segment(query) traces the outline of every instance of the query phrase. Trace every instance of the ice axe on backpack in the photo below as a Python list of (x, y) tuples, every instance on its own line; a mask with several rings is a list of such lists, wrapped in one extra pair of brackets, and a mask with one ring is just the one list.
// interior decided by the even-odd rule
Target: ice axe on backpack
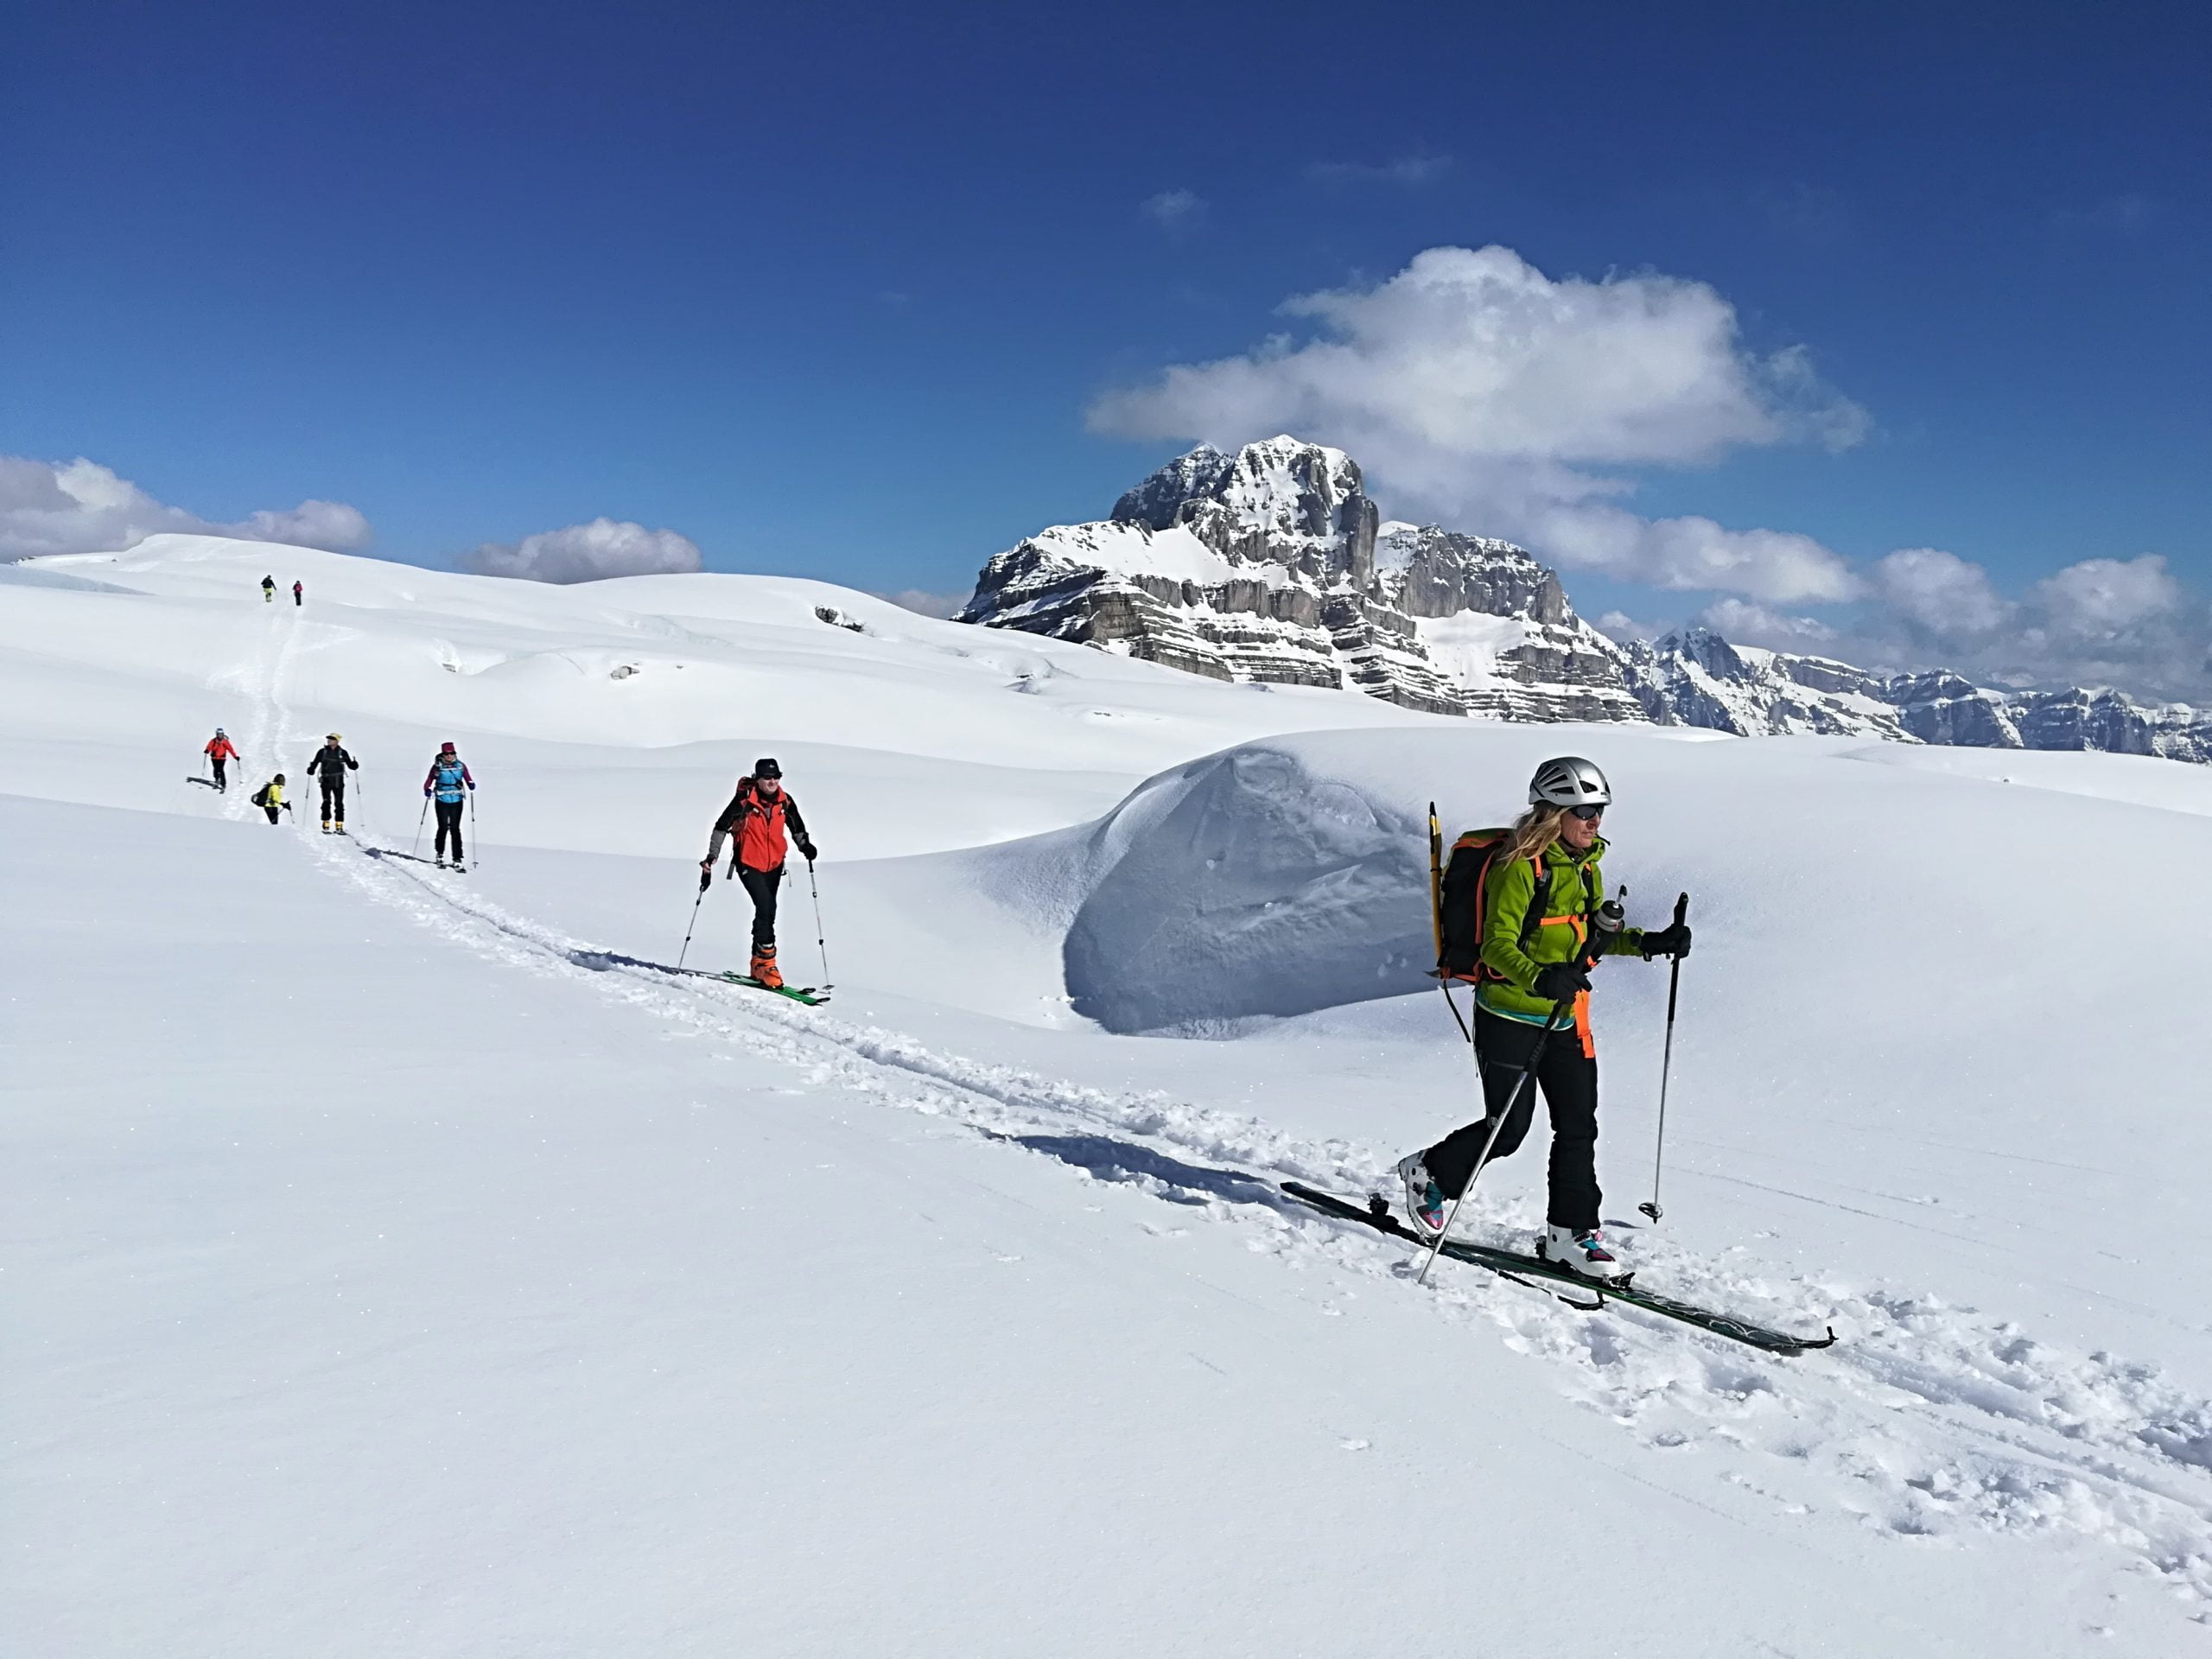
[[(1663, 1212), (1658, 1197), (1663, 1160), (1664, 1131), (1672, 1044), (1675, 1021), (1681, 957), (1677, 953), (1671, 961), (1665, 1030), (1651, 1198), (1637, 1206), (1639, 1211), (1656, 1224)], [(1679, 894), (1673, 915), (1673, 925), (1678, 931), (1685, 925), (1689, 899), (1687, 892)]]

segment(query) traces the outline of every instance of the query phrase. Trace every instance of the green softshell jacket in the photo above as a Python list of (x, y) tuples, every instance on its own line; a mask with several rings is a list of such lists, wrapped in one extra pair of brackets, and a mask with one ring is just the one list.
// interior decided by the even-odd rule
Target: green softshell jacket
[[(1522, 940), (1535, 887), (1535, 872), (1529, 858), (1493, 863), (1485, 876), (1481, 962), (1497, 978), (1485, 978), (1477, 991), (1478, 1001), (1496, 1012), (1541, 1020), (1552, 1015), (1554, 1005), (1535, 995), (1532, 988), (1540, 968), (1569, 960), (1584, 943), (1589, 918), (1606, 896), (1600, 861), (1608, 843), (1600, 836), (1580, 854), (1556, 842), (1545, 855), (1549, 882), (1544, 913), (1523, 949)], [(1642, 953), (1643, 929), (1625, 928), (1611, 941), (1606, 954)]]

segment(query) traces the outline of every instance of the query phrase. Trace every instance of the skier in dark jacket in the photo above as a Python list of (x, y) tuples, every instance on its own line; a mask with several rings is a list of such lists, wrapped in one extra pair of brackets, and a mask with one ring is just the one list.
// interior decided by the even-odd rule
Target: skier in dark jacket
[(345, 772), (358, 768), (358, 761), (341, 747), (340, 733), (327, 734), (325, 746), (318, 750), (307, 766), (308, 776), (318, 777), (321, 787), (321, 817), (323, 833), (334, 833), (345, 834)]
[(438, 866), (444, 868), (448, 836), (451, 842), (453, 867), (464, 868), (461, 819), (466, 798), (475, 788), (473, 777), (456, 753), (455, 745), (449, 741), (443, 743), (426, 777), (423, 787), (424, 797), (434, 800), (437, 824), (435, 843)]
[(265, 575), (261, 584), (265, 604), (273, 602), (276, 590), (276, 585), (272, 575)]
[(211, 765), (215, 786), (219, 792), (227, 792), (226, 762), (232, 760), (241, 760), (241, 755), (219, 726), (211, 741), (205, 746), (204, 752)]
[(296, 608), (303, 604), (303, 583), (299, 580), (296, 580), (292, 586), (292, 591)]
[(733, 798), (715, 823), (707, 855), (701, 862), (702, 892), (709, 882), (727, 838), (734, 837), (731, 871), (741, 881), (753, 902), (750, 976), (772, 989), (785, 985), (776, 959), (775, 923), (779, 893), (787, 855), (786, 834), (810, 866), (817, 855), (795, 800), (782, 788), (780, 766), (773, 757), (758, 759), (751, 774), (741, 779)]
[[(1611, 792), (1603, 772), (1587, 760), (1569, 756), (1545, 761), (1531, 780), (1528, 810), (1510, 830), (1476, 832), (1462, 840), (1495, 848), (1473, 881), (1459, 882), (1447, 872), (1443, 892), (1444, 971), (1475, 983), (1475, 1039), (1487, 1115), (1399, 1161), (1410, 1217), (1421, 1235), (1433, 1238), (1480, 1165), (1486, 1146), (1493, 1160), (1518, 1149), (1530, 1127), (1540, 1088), (1551, 1121), (1548, 1217), (1535, 1254), (1591, 1279), (1610, 1279), (1624, 1271), (1599, 1235), (1601, 1194), (1595, 1170), (1598, 1069), (1588, 1006), (1592, 981), (1584, 965), (1605, 892), (1600, 861), (1607, 845), (1599, 830)], [(1686, 923), (1659, 929), (1622, 928), (1601, 944), (1605, 955), (1687, 956), (1692, 938)], [(1456, 906), (1471, 907), (1464, 938), (1480, 937), (1469, 961), (1453, 961)]]

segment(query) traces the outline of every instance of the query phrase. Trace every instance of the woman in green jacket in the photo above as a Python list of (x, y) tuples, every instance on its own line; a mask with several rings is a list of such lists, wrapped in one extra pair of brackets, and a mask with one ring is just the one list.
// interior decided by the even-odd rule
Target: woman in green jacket
[[(1447, 880), (1446, 906), (1464, 906), (1480, 918), (1478, 959), (1464, 964), (1447, 961), (1445, 970), (1475, 982), (1475, 1034), (1487, 1115), (1398, 1163), (1415, 1229), (1433, 1238), (1478, 1168), (1487, 1145), (1492, 1160), (1516, 1152), (1529, 1132), (1540, 1086), (1553, 1124), (1547, 1224), (1536, 1254), (1594, 1279), (1617, 1278), (1624, 1270), (1599, 1234), (1601, 1194), (1595, 1172), (1597, 1068), (1589, 1016), (1586, 944), (1605, 893), (1600, 861), (1607, 846), (1599, 831), (1611, 792), (1602, 772), (1589, 760), (1570, 756), (1545, 761), (1531, 780), (1527, 812), (1496, 837), (1471, 837), (1473, 892)], [(1680, 957), (1690, 950), (1689, 928), (1680, 924), (1659, 930), (1622, 929), (1603, 943), (1603, 953)], [(1533, 1058), (1536, 1065), (1530, 1088), (1521, 1084)]]

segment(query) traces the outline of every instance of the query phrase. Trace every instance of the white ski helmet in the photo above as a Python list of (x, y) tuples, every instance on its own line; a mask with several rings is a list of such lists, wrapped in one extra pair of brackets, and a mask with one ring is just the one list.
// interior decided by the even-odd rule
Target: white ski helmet
[(1611, 802), (1610, 788), (1603, 772), (1592, 761), (1576, 756), (1563, 756), (1544, 761), (1536, 770), (1530, 785), (1529, 799), (1530, 805), (1605, 805)]

